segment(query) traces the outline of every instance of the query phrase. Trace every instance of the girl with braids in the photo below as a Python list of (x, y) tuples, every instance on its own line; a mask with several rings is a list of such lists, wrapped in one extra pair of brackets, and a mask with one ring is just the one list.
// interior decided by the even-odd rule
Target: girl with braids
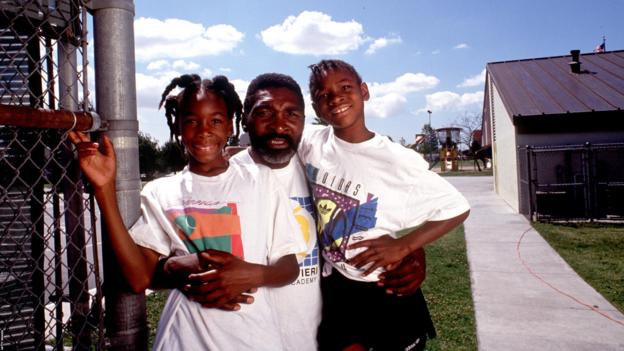
[[(191, 284), (200, 284), (205, 293), (200, 303), (191, 301), (179, 290), (172, 290), (160, 319), (154, 350), (279, 350), (283, 348), (271, 307), (269, 287), (283, 286), (293, 281), (299, 273), (295, 254), (305, 249), (298, 224), (292, 216), (288, 200), (268, 169), (252, 165), (229, 164), (221, 152), (233, 131), (232, 119), (241, 114), (241, 102), (231, 83), (223, 76), (203, 81), (196, 75), (185, 75), (173, 80), (162, 95), (172, 126), (172, 136), (180, 137), (189, 157), (189, 164), (182, 172), (147, 183), (141, 194), (142, 215), (129, 231), (124, 225), (116, 202), (115, 177), (115, 154), (110, 140), (104, 135), (101, 148), (84, 134), (71, 131), (70, 138), (77, 146), (81, 169), (92, 183), (110, 238), (112, 247), (118, 259), (125, 278), (134, 292), (139, 293), (153, 285), (160, 258), (179, 255), (193, 262), (198, 273), (187, 277)], [(166, 98), (175, 86), (183, 89), (176, 97)], [(159, 278), (168, 278), (166, 264), (158, 273)], [(253, 298), (243, 293), (258, 288)]]

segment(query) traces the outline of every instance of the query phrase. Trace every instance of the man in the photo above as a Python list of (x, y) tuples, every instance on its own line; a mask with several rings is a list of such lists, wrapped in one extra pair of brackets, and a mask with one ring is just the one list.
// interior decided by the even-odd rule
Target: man
[[(229, 161), (244, 164), (253, 163), (271, 168), (293, 203), (293, 213), (301, 227), (301, 233), (308, 246), (308, 251), (300, 253), (300, 274), (297, 280), (288, 286), (272, 289), (275, 300), (275, 307), (283, 337), (283, 348), (287, 350), (317, 350), (316, 330), (320, 321), (321, 303), (319, 257), (312, 199), (309, 193), (303, 169), (298, 158), (295, 154), (303, 133), (305, 119), (303, 95), (299, 86), (290, 76), (274, 73), (258, 75), (249, 85), (243, 108), (243, 127), (249, 134), (251, 147), (233, 156)], [(403, 294), (411, 294), (417, 291), (425, 276), (424, 251), (420, 250), (415, 254), (406, 258), (398, 268), (381, 275), (379, 284), (385, 286), (388, 293)], [(189, 297), (209, 307), (217, 307), (236, 310), (240, 308), (239, 303), (253, 303), (251, 295), (243, 295), (237, 300), (221, 306), (212, 306), (208, 292), (201, 286), (184, 285), (184, 290)], [(176, 262), (179, 258), (169, 259), (165, 267), (165, 271), (169, 276), (173, 271), (178, 276), (198, 271), (211, 264), (210, 258), (205, 255), (197, 255), (194, 262), (186, 267)]]

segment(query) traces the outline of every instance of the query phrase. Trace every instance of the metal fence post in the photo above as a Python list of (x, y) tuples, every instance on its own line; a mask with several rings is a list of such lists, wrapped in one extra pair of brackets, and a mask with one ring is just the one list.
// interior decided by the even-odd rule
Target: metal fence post
[[(119, 206), (126, 226), (132, 225), (140, 214), (140, 180), (139, 176), (136, 97), (133, 18), (134, 20), (134, 2), (129, 0), (93, 0), (90, 4), (93, 14), (96, 97), (97, 112), (109, 123), (108, 135), (116, 148), (117, 160), (117, 186)], [(113, 253), (108, 249), (104, 238), (104, 288), (106, 299), (106, 328), (111, 350), (147, 350), (147, 327), (144, 294), (132, 294), (123, 279), (119, 279), (119, 268)]]
[(528, 191), (529, 213), (529, 218), (533, 221), (535, 221), (537, 216), (536, 212), (536, 208), (533, 183), (533, 173), (531, 161), (531, 145), (526, 145), (526, 165), (527, 169), (526, 170), (528, 179)]
[[(90, 312), (88, 286), (88, 276), (85, 231), (83, 193), (81, 189), (81, 178), (77, 163), (72, 163), (67, 171), (67, 176), (62, 185), (65, 211), (65, 223), (68, 235), (67, 262), (72, 269), (69, 278), (69, 299), (72, 305), (71, 326), (74, 337), (73, 346), (75, 350), (88, 350), (92, 342), (90, 333), (92, 328), (88, 324), (87, 318)], [(58, 63), (60, 107), (65, 110), (74, 111), (78, 109), (78, 80), (76, 74), (77, 61), (76, 48), (69, 40), (59, 40), (58, 45)], [(67, 150), (71, 149), (69, 140), (65, 140)], [(63, 296), (58, 296), (59, 301), (63, 301)]]
[(598, 217), (597, 209), (595, 205), (596, 186), (594, 178), (594, 165), (592, 145), (590, 142), (585, 142), (582, 157), (582, 167), (584, 175), (585, 201), (585, 216), (589, 218), (591, 222), (595, 221)]

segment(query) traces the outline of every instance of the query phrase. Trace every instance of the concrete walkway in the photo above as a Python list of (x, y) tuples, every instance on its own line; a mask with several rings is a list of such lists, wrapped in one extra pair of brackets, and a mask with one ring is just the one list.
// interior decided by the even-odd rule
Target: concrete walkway
[(479, 351), (552, 350), (570, 351), (585, 350), (590, 351), (624, 350), (624, 315), (619, 312), (598, 293), (580, 278), (530, 225), (524, 217), (516, 213), (493, 192), (493, 177), (448, 177), (447, 179), (467, 197), (472, 207), (471, 214), (465, 225), (467, 248), (476, 317)]

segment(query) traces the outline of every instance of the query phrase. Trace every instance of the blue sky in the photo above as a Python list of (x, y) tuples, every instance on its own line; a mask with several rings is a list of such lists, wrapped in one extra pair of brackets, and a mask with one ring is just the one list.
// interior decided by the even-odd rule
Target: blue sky
[[(231, 0), (223, 1), (159, 1), (137, 0), (135, 4), (135, 36), (139, 128), (162, 143), (169, 137), (163, 112), (156, 109), (163, 89), (173, 77), (183, 73), (199, 73), (203, 78), (223, 73), (233, 81), (240, 94), (244, 94), (247, 85), (258, 73), (273, 72), (289, 74), (298, 81), (307, 96), (308, 65), (325, 58), (340, 58), (354, 65), (369, 85), (372, 96), (366, 107), (367, 125), (373, 130), (392, 137), (396, 141), (403, 137), (409, 144), (428, 120), (427, 109), (432, 110), (432, 127), (437, 128), (450, 126), (463, 115), (480, 113), (483, 104), (484, 70), (487, 62), (565, 55), (572, 49), (590, 52), (606, 37), (607, 50), (624, 49), (624, 0), (565, 1), (559, 0), (488, 1), (408, 0), (272, 1)], [(308, 124), (315, 117), (307, 99), (306, 113)]]

